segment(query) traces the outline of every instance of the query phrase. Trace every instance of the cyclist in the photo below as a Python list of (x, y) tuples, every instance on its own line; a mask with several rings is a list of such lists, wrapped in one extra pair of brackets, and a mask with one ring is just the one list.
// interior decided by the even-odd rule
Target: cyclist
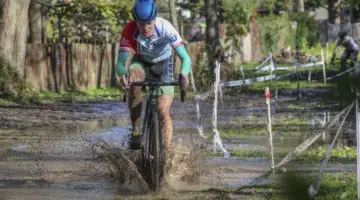
[[(161, 81), (173, 81), (172, 48), (180, 58), (182, 63), (181, 68), (181, 72), (179, 76), (179, 81), (182, 86), (186, 88), (188, 84), (188, 78), (191, 68), (191, 60), (184, 46), (184, 43), (179, 34), (170, 22), (162, 18), (158, 17), (158, 9), (156, 3), (151, 0), (136, 0), (132, 10), (133, 21), (129, 22), (123, 30), (120, 41), (120, 47), (118, 55), (118, 61), (116, 67), (116, 73), (120, 76), (121, 84), (124, 89), (127, 85), (127, 81), (134, 82), (145, 81), (146, 77), (155, 74), (161, 77)], [(170, 108), (173, 100), (174, 90), (174, 86), (161, 86), (158, 92), (157, 106), (158, 107), (160, 122), (162, 126), (163, 139), (163, 146), (166, 152), (170, 148), (172, 139), (173, 125), (170, 115)], [(141, 138), (142, 134), (140, 130), (140, 120), (142, 104), (142, 100), (141, 87), (130, 87), (128, 95), (128, 104), (132, 125), (132, 136), (129, 144), (131, 149), (137, 149), (141, 147)], [(130, 52), (135, 53), (127, 70), (125, 66)], [(125, 78), (129, 75), (128, 79)]]
[[(334, 61), (336, 53), (340, 45), (342, 45), (345, 49), (342, 55), (341, 56), (341, 71), (344, 71), (346, 68), (346, 61), (350, 56), (351, 61), (353, 65), (357, 65), (357, 57), (359, 52), (359, 48), (352, 37), (348, 36), (347, 37), (348, 33), (346, 30), (343, 30), (339, 32), (338, 36), (339, 38), (336, 46), (333, 53), (333, 57), (332, 62)], [(358, 69), (355, 70), (358, 71)]]

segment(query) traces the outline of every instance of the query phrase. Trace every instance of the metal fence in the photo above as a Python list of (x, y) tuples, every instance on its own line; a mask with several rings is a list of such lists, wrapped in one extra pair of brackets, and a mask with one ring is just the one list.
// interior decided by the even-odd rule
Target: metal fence
[(356, 40), (360, 40), (360, 23), (356, 23), (350, 24), (352, 23), (338, 24), (331, 24), (326, 21), (322, 21), (321, 23), (320, 21), (318, 25), (319, 29), (319, 38), (322, 44), (323, 43), (329, 42), (329, 43), (338, 41), (337, 40), (338, 34), (340, 30), (346, 30), (348, 31), (350, 36), (351, 36)]

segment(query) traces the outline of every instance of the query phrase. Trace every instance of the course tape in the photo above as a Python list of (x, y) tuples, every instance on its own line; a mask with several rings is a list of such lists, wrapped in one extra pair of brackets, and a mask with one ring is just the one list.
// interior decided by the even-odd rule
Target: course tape
[(193, 73), (192, 70), (190, 74), (191, 76), (191, 82), (192, 88), (194, 92), (195, 100), (196, 109), (197, 113), (197, 126), (198, 132), (201, 137), (205, 139), (207, 137), (204, 134), (202, 125), (201, 124), (201, 119), (200, 121), (201, 116), (200, 111), (200, 103), (198, 98), (197, 97), (197, 91), (194, 79)]
[(347, 109), (353, 105), (349, 105), (349, 106), (345, 108), (335, 116), (332, 120), (327, 123), (325, 127), (321, 129), (321, 131), (317, 134), (313, 136), (312, 136), (306, 140), (301, 144), (294, 149), (295, 150), (291, 152), (283, 158), (280, 162), (275, 165), (275, 168), (279, 168), (281, 167), (290, 161), (296, 156), (304, 151), (310, 146), (321, 136), (328, 131), (333, 124), (337, 121), (338, 121), (340, 117), (344, 114)]
[(219, 62), (218, 61), (215, 69), (215, 73), (216, 77), (214, 87), (214, 94), (215, 96), (213, 114), (212, 120), (213, 132), (213, 140), (214, 150), (215, 152), (217, 148), (221, 150), (223, 153), (225, 158), (227, 158), (231, 156), (223, 146), (220, 136), (220, 135), (217, 129), (217, 116), (218, 98), (218, 93), (220, 82), (220, 70), (221, 66)]
[(313, 197), (318, 193), (320, 186), (321, 180), (323, 176), (324, 171), (328, 163), (328, 160), (333, 149), (336, 141), (339, 135), (347, 117), (352, 108), (354, 107), (355, 101), (353, 101), (353, 102), (348, 109), (344, 117), (336, 134), (331, 144), (328, 149), (326, 154), (321, 164), (318, 177), (310, 186), (308, 190), (309, 195), (312, 197)]
[(325, 80), (330, 80), (340, 76), (346, 73), (348, 73), (354, 70), (355, 68), (354, 66), (353, 68), (347, 69), (347, 70), (336, 75), (331, 77), (329, 77)]

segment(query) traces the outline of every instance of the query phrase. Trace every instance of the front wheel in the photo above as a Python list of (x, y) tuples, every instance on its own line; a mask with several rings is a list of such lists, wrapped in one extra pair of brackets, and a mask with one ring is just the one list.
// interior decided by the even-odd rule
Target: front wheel
[(148, 137), (149, 141), (149, 150), (148, 148), (149, 155), (148, 157), (150, 172), (149, 176), (150, 180), (150, 187), (152, 187), (154, 191), (159, 191), (160, 187), (160, 183), (162, 178), (163, 168), (163, 161), (162, 142), (162, 138), (160, 124), (158, 114), (156, 111), (153, 111), (150, 116), (148, 124), (149, 130), (148, 134), (149, 133)]

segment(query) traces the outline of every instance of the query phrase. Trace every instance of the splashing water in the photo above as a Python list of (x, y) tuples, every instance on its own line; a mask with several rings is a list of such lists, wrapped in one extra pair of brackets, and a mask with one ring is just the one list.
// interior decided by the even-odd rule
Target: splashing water
[(217, 66), (215, 69), (216, 79), (214, 87), (214, 92), (215, 96), (214, 105), (212, 122), (213, 130), (213, 140), (214, 150), (215, 152), (217, 148), (221, 150), (224, 154), (225, 159), (226, 158), (230, 157), (229, 153), (227, 151), (223, 146), (220, 136), (220, 135), (217, 129), (217, 116), (218, 98), (218, 94), (220, 83), (220, 69), (221, 65), (217, 62)]

